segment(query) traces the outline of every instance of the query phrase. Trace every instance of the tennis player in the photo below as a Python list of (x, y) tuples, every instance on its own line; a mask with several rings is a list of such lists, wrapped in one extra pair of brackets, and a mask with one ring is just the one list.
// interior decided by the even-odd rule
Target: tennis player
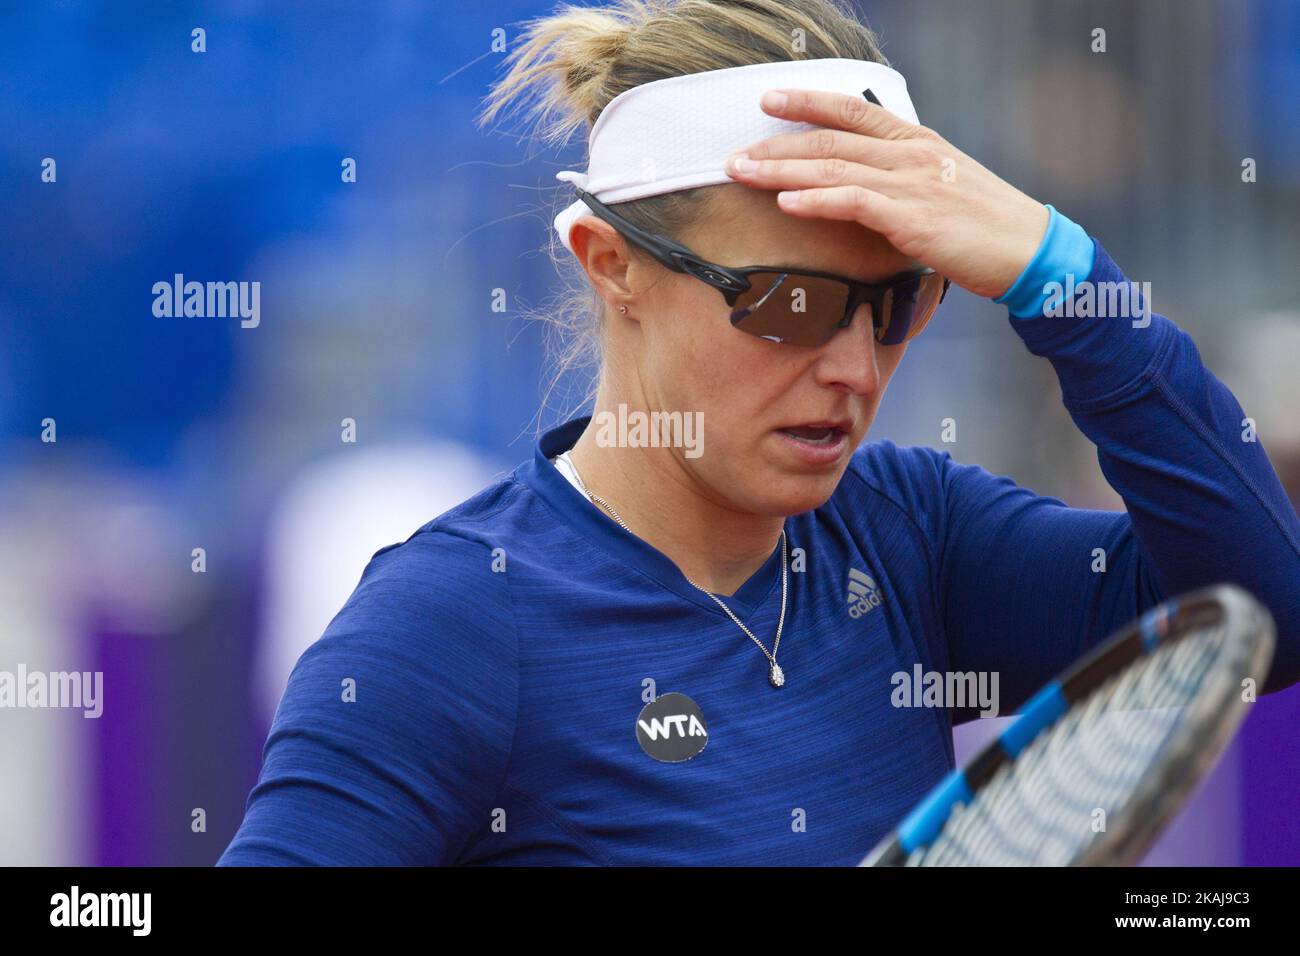
[[(483, 116), (526, 105), (547, 137), (590, 125), (588, 170), (560, 173), (568, 191), (555, 225), (566, 256), (582, 270), (591, 309), (579, 348), (599, 349), (600, 372), (592, 412), (543, 434), (530, 461), (371, 559), (353, 596), (296, 665), (271, 727), (260, 777), (221, 864), (855, 864), (954, 764), (952, 725), (975, 716), (977, 704), (900, 694), (900, 675), (994, 675), (1005, 714), (1090, 647), (1161, 599), (1221, 580), (1241, 584), (1273, 611), (1279, 637), (1269, 690), (1300, 679), (1300, 522), (1236, 398), (1203, 364), (1191, 338), (1141, 296), (1097, 240), (1059, 211), (1023, 194), (924, 126), (869, 30), (832, 0), (622, 0), (604, 8), (565, 8), (530, 24)], [(1078, 510), (930, 448), (864, 440), (910, 340), (930, 322), (950, 283), (1007, 306), (1010, 330), (1055, 369), (1065, 405), (1127, 511)]]

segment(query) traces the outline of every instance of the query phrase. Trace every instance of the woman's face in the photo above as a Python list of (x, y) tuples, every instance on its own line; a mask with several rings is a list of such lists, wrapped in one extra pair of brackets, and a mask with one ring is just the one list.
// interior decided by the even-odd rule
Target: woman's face
[[(712, 499), (741, 511), (767, 515), (792, 515), (820, 506), (832, 495), (854, 450), (866, 436), (888, 384), (908, 345), (881, 346), (874, 341), (870, 305), (860, 305), (849, 327), (838, 330), (828, 343), (815, 348), (770, 342), (735, 329), (729, 322), (729, 308), (719, 291), (695, 279), (638, 258), (629, 265), (626, 285), (638, 293), (628, 306), (637, 330), (629, 339), (637, 382), (650, 410), (702, 412), (703, 454), (682, 460), (693, 481)], [(715, 188), (709, 213), (679, 240), (705, 259), (727, 266), (766, 264), (831, 272), (865, 281), (876, 281), (919, 267), (878, 235), (855, 223), (796, 218), (780, 211), (773, 192), (728, 184)], [(826, 449), (810, 451), (782, 433), (783, 429), (823, 422), (841, 422), (848, 426), (838, 454), (828, 457)]]

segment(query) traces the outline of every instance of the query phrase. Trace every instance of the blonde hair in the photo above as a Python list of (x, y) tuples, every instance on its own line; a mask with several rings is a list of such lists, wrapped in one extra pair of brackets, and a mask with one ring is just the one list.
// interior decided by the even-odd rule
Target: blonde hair
[[(481, 127), (504, 115), (523, 114), (534, 137), (552, 146), (566, 141), (577, 131), (589, 131), (606, 105), (619, 94), (634, 87), (669, 77), (766, 62), (826, 58), (858, 59), (888, 65), (875, 35), (842, 0), (616, 0), (596, 8), (563, 4), (552, 13), (526, 22), (518, 44), (506, 59), (507, 72), (491, 89), (478, 120)], [(546, 397), (568, 370), (599, 363), (603, 305), (577, 262), (552, 233), (550, 251), (559, 273), (568, 279), (568, 289), (535, 315), (549, 324), (548, 351), (557, 366)], [(619, 212), (642, 229), (680, 238), (706, 212), (715, 187), (710, 186), (618, 204)], [(572, 199), (572, 187), (560, 186), (556, 204), (567, 205)], [(594, 388), (580, 404), (594, 400)]]

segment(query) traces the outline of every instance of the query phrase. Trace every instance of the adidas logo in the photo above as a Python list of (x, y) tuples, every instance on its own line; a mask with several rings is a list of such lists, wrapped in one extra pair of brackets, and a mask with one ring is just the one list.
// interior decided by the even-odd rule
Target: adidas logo
[(873, 608), (880, 605), (882, 600), (879, 588), (875, 581), (865, 573), (854, 568), (849, 567), (848, 594), (849, 613), (850, 617), (856, 619), (867, 613)]

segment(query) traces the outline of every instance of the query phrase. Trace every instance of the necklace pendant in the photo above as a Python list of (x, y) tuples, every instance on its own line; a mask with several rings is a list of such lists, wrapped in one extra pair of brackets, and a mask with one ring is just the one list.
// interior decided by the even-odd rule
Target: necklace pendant
[(770, 682), (774, 687), (779, 688), (783, 686), (785, 682), (785, 676), (781, 667), (774, 663), (771, 667), (769, 675)]

